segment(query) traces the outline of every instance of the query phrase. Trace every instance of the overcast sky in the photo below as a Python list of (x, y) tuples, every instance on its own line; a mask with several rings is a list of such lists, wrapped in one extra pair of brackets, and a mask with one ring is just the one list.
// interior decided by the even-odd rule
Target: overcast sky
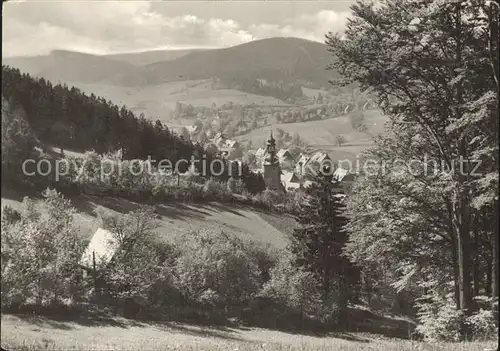
[(29, 1), (3, 3), (2, 57), (46, 54), (55, 49), (64, 49), (99, 54), (170, 48), (215, 47), (225, 47), (239, 44), (253, 40), (276, 36), (299, 37), (323, 42), (325, 34), (329, 31), (336, 32), (343, 29), (350, 6), (355, 1), (312, 1), (230, 1), (132, 1), (128, 0), (116, 1), (82, 1), (74, 0), (50, 1), (28, 0)]

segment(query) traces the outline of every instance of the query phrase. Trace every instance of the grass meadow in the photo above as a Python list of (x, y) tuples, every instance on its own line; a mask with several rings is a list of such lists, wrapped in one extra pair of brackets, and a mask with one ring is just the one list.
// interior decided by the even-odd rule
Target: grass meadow
[(1, 346), (7, 350), (211, 350), (250, 350), (288, 350), (319, 351), (334, 350), (357, 351), (372, 350), (395, 351), (405, 350), (448, 351), (480, 351), (497, 346), (494, 342), (486, 342), (434, 344), (404, 340), (386, 338), (371, 334), (359, 333), (337, 333), (319, 336), (295, 334), (256, 328), (238, 328), (197, 326), (179, 323), (146, 323), (117, 318), (113, 319), (60, 321), (34, 316), (1, 315)]

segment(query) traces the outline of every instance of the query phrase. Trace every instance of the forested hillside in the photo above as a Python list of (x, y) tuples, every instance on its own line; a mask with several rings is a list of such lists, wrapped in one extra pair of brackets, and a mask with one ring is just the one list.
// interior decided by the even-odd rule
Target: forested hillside
[(21, 106), (31, 127), (41, 141), (65, 148), (83, 151), (92, 149), (100, 153), (122, 149), (126, 159), (153, 157), (151, 158), (176, 160), (182, 158), (189, 159), (195, 150), (202, 151), (201, 147), (184, 140), (173, 133), (166, 127), (159, 122), (153, 122), (147, 119), (142, 115), (138, 117), (124, 106), (120, 107), (93, 94), (89, 96), (74, 87), (68, 87), (64, 85), (54, 85), (50, 82), (42, 78), (36, 79), (13, 68), (2, 66), (2, 94), (12, 107)]

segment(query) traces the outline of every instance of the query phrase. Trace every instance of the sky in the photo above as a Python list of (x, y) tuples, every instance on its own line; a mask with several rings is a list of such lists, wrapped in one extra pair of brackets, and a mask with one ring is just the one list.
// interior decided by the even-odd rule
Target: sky
[(210, 1), (193, 0), (135, 1), (130, 0), (112, 1), (108, 0), (92, 1), (67, 0), (57, 1), (28, 0), (3, 3), (2, 36), (2, 57), (44, 55), (55, 49), (70, 50), (99, 54), (142, 51), (160, 49), (209, 48), (233, 46), (254, 40), (272, 37), (296, 37), (323, 42), (326, 32), (341, 32), (354, 0), (344, 1), (331, 0), (327, 1), (316, 1), (312, 0), (298, 1), (275, 0), (271, 1), (232, 1), (228, 0)]

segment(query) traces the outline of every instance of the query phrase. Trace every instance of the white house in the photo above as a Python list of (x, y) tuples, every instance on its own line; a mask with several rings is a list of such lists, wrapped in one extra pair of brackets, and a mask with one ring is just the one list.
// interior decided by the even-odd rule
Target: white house
[(108, 264), (112, 259), (119, 247), (119, 243), (115, 237), (110, 231), (100, 228), (98, 228), (94, 234), (88, 246), (82, 255), (79, 264), (83, 267), (89, 270), (92, 270), (94, 266), (94, 261), (96, 266), (100, 266)]
[(280, 163), (281, 168), (284, 169), (293, 169), (294, 163), (294, 158), (288, 149), (281, 149), (277, 152), (277, 156)]

